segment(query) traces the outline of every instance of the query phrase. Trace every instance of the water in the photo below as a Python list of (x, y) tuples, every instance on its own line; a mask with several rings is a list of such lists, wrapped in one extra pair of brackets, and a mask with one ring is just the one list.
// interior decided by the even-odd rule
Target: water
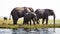
[(60, 28), (54, 28), (56, 29), (52, 28), (41, 28), (35, 29), (37, 28), (31, 29), (22, 28), (14, 29), (1, 29), (0, 27), (0, 34), (59, 34), (60, 32)]

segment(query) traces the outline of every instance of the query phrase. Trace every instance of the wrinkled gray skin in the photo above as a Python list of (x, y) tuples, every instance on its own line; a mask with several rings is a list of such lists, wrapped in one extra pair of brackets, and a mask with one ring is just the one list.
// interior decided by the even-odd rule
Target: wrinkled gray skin
[(34, 26), (35, 24), (35, 22), (37, 18), (35, 13), (33, 12), (27, 12), (27, 14), (26, 12), (24, 16), (24, 20), (23, 24), (30, 24), (28, 23), (29, 21), (31, 26), (31, 21), (32, 19)]
[(45, 20), (46, 20), (46, 24), (48, 24), (48, 16), (53, 16), (54, 18), (54, 25), (55, 23), (55, 12), (54, 14), (53, 10), (49, 9), (44, 9), (40, 10), (42, 9), (38, 9), (34, 12), (37, 14), (37, 24), (39, 24), (39, 19), (43, 18), (41, 19), (43, 19), (42, 22), (43, 25)]
[[(17, 20), (22, 17), (24, 17), (25, 13), (30, 12), (34, 12), (33, 8), (29, 7), (18, 7), (14, 8), (11, 12), (11, 13), (13, 20), (13, 24), (17, 24)], [(10, 18), (8, 19), (11, 19), (11, 15)]]

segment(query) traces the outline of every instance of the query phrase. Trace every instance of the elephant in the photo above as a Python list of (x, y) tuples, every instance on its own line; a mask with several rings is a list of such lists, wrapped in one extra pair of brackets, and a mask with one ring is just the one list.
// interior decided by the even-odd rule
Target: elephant
[(24, 14), (28, 12), (34, 12), (33, 8), (29, 7), (18, 7), (14, 8), (11, 12), (9, 20), (10, 18), (11, 20), (11, 14), (13, 19), (13, 24), (17, 24), (17, 20), (22, 17), (24, 17)]
[(35, 13), (37, 14), (37, 24), (39, 24), (39, 19), (42, 19), (42, 23), (43, 25), (46, 18), (46, 26), (48, 23), (48, 16), (53, 16), (54, 18), (54, 25), (55, 23), (55, 14), (52, 9), (36, 9)]
[(34, 26), (35, 24), (36, 19), (37, 21), (37, 17), (35, 13), (33, 12), (27, 12), (26, 14), (25, 12), (23, 24), (28, 24), (29, 21), (31, 26), (31, 21), (32, 19)]

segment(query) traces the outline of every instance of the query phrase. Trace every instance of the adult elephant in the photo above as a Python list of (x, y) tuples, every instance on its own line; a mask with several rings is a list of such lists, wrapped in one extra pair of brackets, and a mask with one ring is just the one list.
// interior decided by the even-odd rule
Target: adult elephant
[[(33, 8), (29, 7), (18, 7), (14, 8), (11, 12), (11, 13), (13, 20), (13, 24), (17, 24), (17, 20), (22, 17), (24, 17), (24, 14), (28, 12), (34, 12)], [(11, 16), (10, 17), (11, 19)]]
[(39, 25), (39, 19), (41, 19), (42, 17), (43, 21), (42, 19), (42, 23), (43, 25), (46, 18), (46, 24), (48, 24), (48, 16), (51, 16), (49, 15), (54, 16), (54, 25), (55, 23), (55, 12), (54, 14), (53, 10), (49, 9), (38, 9), (34, 12), (37, 14), (37, 22)]
[(36, 19), (37, 21), (37, 17), (35, 13), (33, 12), (27, 12), (26, 14), (25, 12), (23, 24), (30, 24), (28, 23), (29, 21), (31, 26), (31, 21), (32, 19), (34, 26), (35, 24)]

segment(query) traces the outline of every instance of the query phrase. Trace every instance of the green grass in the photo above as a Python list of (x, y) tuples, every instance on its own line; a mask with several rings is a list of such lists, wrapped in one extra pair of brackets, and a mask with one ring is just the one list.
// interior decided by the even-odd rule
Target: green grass
[(56, 22), (55, 26), (51, 23), (53, 23), (53, 20), (49, 20), (48, 22), (50, 23), (47, 25), (42, 25), (41, 22), (42, 24), (42, 20), (40, 20), (40, 24), (38, 26), (38, 24), (34, 25), (22, 25), (23, 21), (23, 19), (19, 19), (17, 23), (19, 23), (17, 25), (13, 25), (13, 20), (9, 20), (5, 21), (2, 19), (0, 19), (0, 28), (52, 28), (56, 27), (60, 28), (60, 20), (56, 20), (55, 22)]
[(42, 24), (38, 25), (16, 25), (8, 24), (10, 25), (5, 24), (1, 24), (3, 25), (0, 25), (0, 28), (16, 28), (14, 29), (19, 28), (60, 28), (60, 24), (56, 24), (55, 27), (53, 24), (45, 25), (40, 25)]
[[(12, 19), (10, 20), (4, 21), (4, 19), (2, 18), (0, 18), (0, 24), (4, 24), (2, 23), (7, 24), (13, 24), (13, 20)], [(20, 18), (17, 23), (20, 24), (24, 23), (23, 22), (23, 19)], [(55, 20), (56, 25), (57, 24), (60, 24), (60, 20)], [(51, 24), (53, 23), (53, 20), (48, 20), (48, 23)], [(40, 25), (42, 23), (42, 19), (40, 19)]]

